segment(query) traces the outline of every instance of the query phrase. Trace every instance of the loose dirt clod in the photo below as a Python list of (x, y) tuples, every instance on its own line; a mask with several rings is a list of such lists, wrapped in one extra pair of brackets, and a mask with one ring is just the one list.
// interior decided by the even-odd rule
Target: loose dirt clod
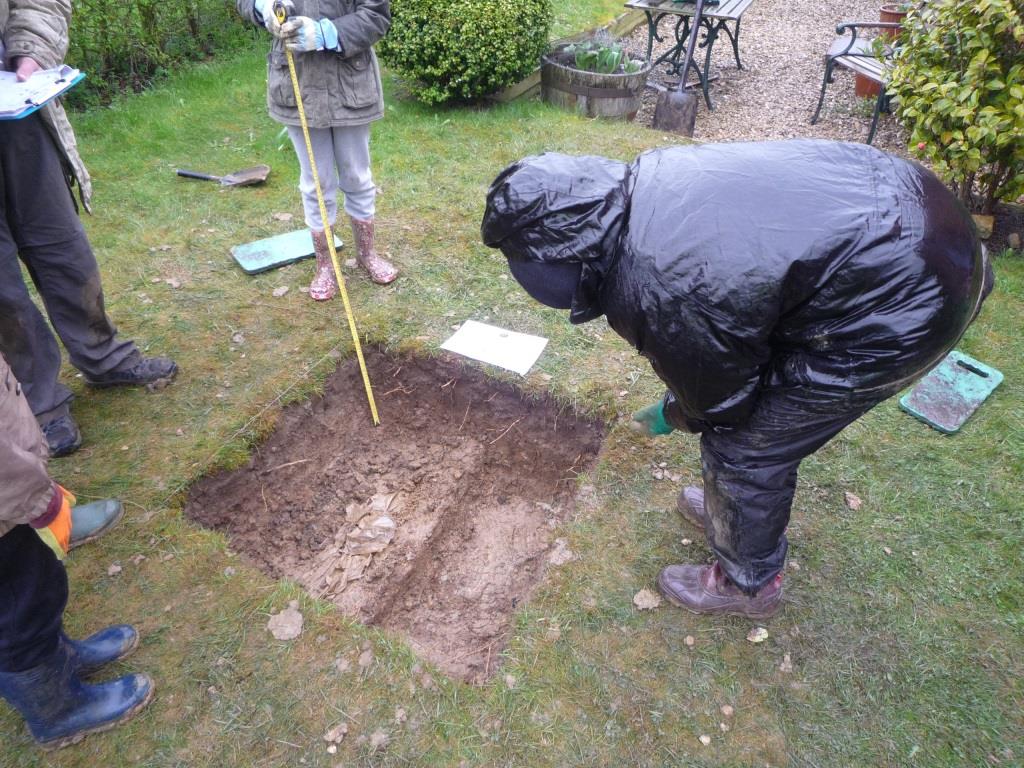
[(769, 634), (766, 628), (758, 626), (751, 629), (748, 633), (746, 639), (750, 642), (755, 644), (764, 642), (768, 637)]
[(340, 743), (344, 739), (348, 732), (348, 726), (346, 723), (342, 722), (328, 730), (324, 735), (323, 739), (329, 743)]
[(656, 593), (644, 587), (634, 595), (633, 602), (638, 610), (652, 610), (660, 606), (662, 601), (660, 596)]
[(268, 621), (267, 628), (276, 640), (291, 640), (296, 638), (301, 634), (304, 621), (302, 614), (298, 610), (298, 601), (291, 601), (287, 607), (278, 614), (273, 614)]
[(324, 396), (285, 409), (274, 432), (242, 469), (205, 478), (194, 486), (185, 511), (191, 519), (226, 532), (232, 547), (274, 578), (288, 576), (360, 620), (404, 633), (415, 651), (452, 676), (480, 683), (496, 672), (516, 607), (526, 599), (549, 565), (576, 557), (563, 542), (554, 546), (552, 530), (573, 511), (577, 476), (595, 460), (603, 437), (602, 424), (577, 417), (550, 400), (529, 400), (518, 390), (456, 360), (390, 356), (368, 349), (366, 359), (382, 424), (372, 427), (357, 360), (347, 359), (326, 382)]

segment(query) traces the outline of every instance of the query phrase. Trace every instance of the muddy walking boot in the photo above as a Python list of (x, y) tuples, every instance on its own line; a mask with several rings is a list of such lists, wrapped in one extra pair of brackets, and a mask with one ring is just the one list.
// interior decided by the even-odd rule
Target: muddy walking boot
[(742, 616), (758, 619), (768, 618), (775, 614), (781, 605), (783, 592), (781, 573), (754, 596), (747, 595), (731, 582), (717, 562), (713, 565), (675, 565), (664, 568), (659, 574), (657, 581), (658, 589), (667, 600), (677, 606), (699, 614), (718, 614)]
[(677, 498), (677, 511), (683, 518), (697, 528), (702, 530), (706, 528), (707, 519), (706, 515), (703, 489), (696, 486), (685, 486)]
[(309, 287), (309, 296), (316, 301), (324, 301), (332, 299), (338, 293), (338, 288), (329, 249), (326, 231), (311, 230), (316, 262), (316, 273)]
[(355, 245), (357, 261), (366, 271), (374, 283), (381, 284), (388, 284), (394, 281), (398, 276), (398, 270), (387, 260), (377, 254), (374, 247), (374, 219), (361, 220), (350, 216)]
[(146, 385), (152, 388), (160, 388), (169, 383), (178, 374), (178, 366), (172, 359), (164, 357), (144, 357), (138, 356), (135, 362), (94, 377), (86, 375), (85, 380), (88, 385), (95, 388), (107, 388), (121, 386), (135, 386)]
[(64, 414), (41, 425), (41, 429), (47, 444), (51, 458), (57, 458), (66, 456), (78, 450), (82, 444), (82, 435), (74, 419), (68, 414)]
[(33, 737), (45, 750), (58, 749), (81, 741), (87, 735), (107, 730), (130, 718), (147, 705), (153, 696), (154, 686), (152, 679), (147, 675), (135, 674), (95, 685), (81, 682), (77, 671), (74, 651), (62, 640), (55, 651), (37, 666), (21, 672), (12, 673), (0, 672), (0, 695), (22, 715)]

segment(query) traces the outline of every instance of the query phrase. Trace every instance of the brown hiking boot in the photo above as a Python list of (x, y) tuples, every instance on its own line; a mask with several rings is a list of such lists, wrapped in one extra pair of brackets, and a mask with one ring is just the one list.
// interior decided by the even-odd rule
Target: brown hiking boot
[(677, 511), (684, 519), (699, 529), (704, 530), (706, 526), (706, 517), (703, 488), (695, 486), (685, 486), (677, 499)]
[(749, 618), (762, 619), (772, 617), (781, 606), (783, 590), (781, 573), (756, 595), (748, 596), (731, 582), (717, 563), (713, 565), (675, 565), (664, 568), (659, 574), (657, 581), (658, 589), (667, 600), (677, 606), (699, 614), (718, 614), (744, 616)]

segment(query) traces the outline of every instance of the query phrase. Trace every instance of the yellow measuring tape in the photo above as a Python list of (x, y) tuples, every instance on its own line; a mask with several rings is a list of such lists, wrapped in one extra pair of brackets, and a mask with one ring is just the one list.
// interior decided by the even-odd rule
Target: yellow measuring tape
[[(328, 216), (310, 137), (292, 52), (285, 46), (285, 51), (312, 174), (315, 186), (319, 208), (334, 272), (341, 296), (356, 352), (374, 425), (379, 425), (380, 421), (354, 318), (335, 246), (332, 227), (328, 222)], [(272, 9), (279, 24), (283, 24), (287, 19), (287, 10), (282, 2), (275, 2)]]

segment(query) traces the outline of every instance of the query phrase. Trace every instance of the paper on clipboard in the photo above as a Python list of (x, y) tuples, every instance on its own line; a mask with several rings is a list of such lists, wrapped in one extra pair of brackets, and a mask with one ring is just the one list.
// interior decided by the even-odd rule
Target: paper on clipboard
[(25, 82), (19, 82), (14, 71), (0, 71), (0, 120), (13, 120), (22, 118), (36, 111), (44, 104), (60, 95), (82, 80), (85, 76), (81, 71), (66, 65), (53, 69), (36, 71)]
[(441, 348), (482, 362), (489, 363), (525, 376), (537, 360), (548, 342), (546, 338), (512, 331), (468, 319), (451, 337), (442, 344)]

